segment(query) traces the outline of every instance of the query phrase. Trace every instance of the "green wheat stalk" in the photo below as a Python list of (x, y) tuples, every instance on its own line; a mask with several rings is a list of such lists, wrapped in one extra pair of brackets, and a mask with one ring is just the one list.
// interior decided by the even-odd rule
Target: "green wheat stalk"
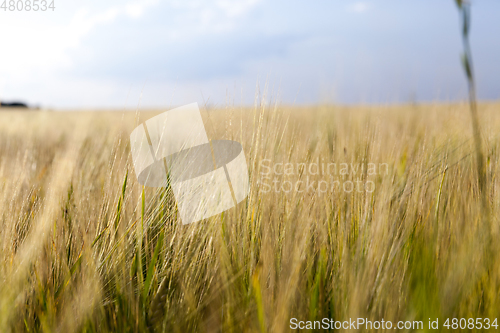
[(483, 152), (482, 148), (481, 133), (478, 116), (476, 91), (474, 74), (472, 60), (472, 54), (469, 40), (469, 36), (471, 20), (471, 9), (470, 2), (466, 0), (455, 0), (461, 16), (462, 22), (462, 39), (464, 51), (462, 55), (462, 63), (467, 80), (468, 85), (469, 99), (473, 133), (476, 156), (478, 182), (481, 196), (483, 214), (483, 218), (487, 218), (488, 207), (487, 192), (487, 185), (485, 164)]

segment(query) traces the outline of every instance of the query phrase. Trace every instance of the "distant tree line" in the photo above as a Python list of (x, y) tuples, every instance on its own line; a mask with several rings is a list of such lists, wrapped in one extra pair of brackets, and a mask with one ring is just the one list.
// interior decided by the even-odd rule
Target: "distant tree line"
[(14, 102), (0, 102), (0, 108), (4, 107), (7, 108), (28, 108), (28, 106), (27, 104), (22, 102), (17, 102), (18, 101)]

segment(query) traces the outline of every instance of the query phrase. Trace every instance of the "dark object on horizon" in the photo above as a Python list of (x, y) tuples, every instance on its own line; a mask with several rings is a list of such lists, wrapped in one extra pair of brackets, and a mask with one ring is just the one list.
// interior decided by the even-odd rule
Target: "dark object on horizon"
[(5, 102), (0, 102), (0, 108), (4, 108), (2, 107), (9, 108), (28, 108), (28, 105), (22, 102), (13, 102), (9, 103)]

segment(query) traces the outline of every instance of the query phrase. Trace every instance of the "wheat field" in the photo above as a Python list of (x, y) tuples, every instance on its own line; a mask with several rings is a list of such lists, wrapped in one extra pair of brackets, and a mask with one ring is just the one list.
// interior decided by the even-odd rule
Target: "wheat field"
[[(498, 244), (500, 195), (499, 165), (500, 103), (482, 103), (479, 107), (487, 172), (487, 208), (481, 206), (467, 104), (425, 104), (382, 106), (327, 106), (296, 107), (260, 104), (252, 108), (226, 107), (201, 111), (209, 138), (234, 140), (242, 143), (249, 171), (250, 192), (246, 200), (224, 213), (186, 226), (180, 222), (171, 188), (144, 188), (138, 183), (131, 161), (129, 135), (138, 124), (164, 110), (88, 112), (20, 112), (0, 110), (0, 332), (290, 332), (292, 319), (315, 322), (326, 318), (342, 321), (351, 318), (392, 321), (424, 321), (423, 329), (410, 328), (402, 331), (428, 331), (428, 319), (444, 321), (449, 318), (494, 318), (500, 314), (500, 248)], [(362, 328), (358, 331), (396, 331), (392, 330)], [(307, 180), (316, 184), (307, 189)]]

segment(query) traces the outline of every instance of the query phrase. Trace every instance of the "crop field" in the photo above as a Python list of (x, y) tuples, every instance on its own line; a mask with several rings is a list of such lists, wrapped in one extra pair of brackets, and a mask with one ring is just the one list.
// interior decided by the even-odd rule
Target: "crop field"
[[(214, 217), (186, 225), (181, 223), (171, 188), (150, 188), (139, 185), (131, 159), (129, 135), (137, 125), (163, 110), (82, 112), (16, 111), (0, 109), (0, 332), (289, 332), (292, 322), (339, 321), (360, 318), (372, 321), (392, 321), (392, 329), (361, 327), (359, 331), (396, 331), (395, 323), (423, 321), (423, 326), (398, 331), (429, 331), (428, 321), (440, 320), (438, 331), (448, 331), (442, 324), (449, 318), (496, 318), (500, 313), (500, 247), (499, 243), (500, 181), (500, 103), (481, 103), (478, 108), (486, 167), (486, 201), (481, 201), (468, 104), (435, 104), (382, 106), (325, 106), (295, 107), (263, 104), (248, 108), (228, 107), (201, 110), (208, 138), (236, 140), (242, 144), (249, 172), (250, 195), (235, 207)], [(344, 327), (334, 331), (349, 331)]]

